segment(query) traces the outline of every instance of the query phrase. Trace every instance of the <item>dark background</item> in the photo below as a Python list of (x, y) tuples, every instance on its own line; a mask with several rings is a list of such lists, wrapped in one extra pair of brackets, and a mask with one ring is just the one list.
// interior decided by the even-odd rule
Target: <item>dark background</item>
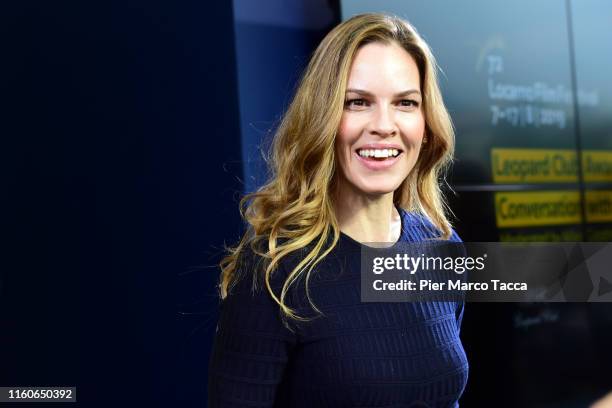
[(216, 265), (225, 240), (233, 243), (241, 229), (236, 200), (241, 187), (240, 141), (232, 3), (224, 2), (109, 1), (98, 2), (64, 1), (57, 2), (35, 1), (4, 2), (0, 8), (1, 46), (0, 90), (2, 97), (0, 164), (3, 239), (0, 288), (0, 386), (77, 386), (78, 406), (97, 407), (142, 406), (205, 406), (207, 360), (216, 321)]

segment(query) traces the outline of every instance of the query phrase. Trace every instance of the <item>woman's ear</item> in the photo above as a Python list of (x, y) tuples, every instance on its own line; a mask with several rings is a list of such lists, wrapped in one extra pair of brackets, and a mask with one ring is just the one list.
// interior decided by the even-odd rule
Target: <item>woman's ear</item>
[(430, 132), (429, 127), (426, 122), (425, 124), (425, 128), (423, 131), (423, 139), (421, 139), (421, 146), (426, 145), (429, 140), (429, 134)]
[(429, 141), (429, 130), (426, 125), (424, 132), (423, 130), (423, 140), (421, 140), (421, 144), (423, 145), (428, 143), (427, 142)]

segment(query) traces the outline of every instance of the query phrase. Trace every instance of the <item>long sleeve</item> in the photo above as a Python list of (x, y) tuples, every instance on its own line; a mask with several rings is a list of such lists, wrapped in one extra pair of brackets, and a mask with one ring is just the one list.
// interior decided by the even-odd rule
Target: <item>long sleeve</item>
[[(243, 276), (227, 297), (223, 300), (209, 367), (208, 404), (209, 408), (246, 407), (273, 407), (278, 394), (283, 391), (279, 389), (291, 351), (295, 344), (295, 335), (282, 324), (279, 312), (279, 307), (270, 296), (265, 287), (260, 287), (254, 294), (252, 288), (252, 270), (243, 271)], [(253, 264), (247, 264), (246, 268), (252, 268)]]

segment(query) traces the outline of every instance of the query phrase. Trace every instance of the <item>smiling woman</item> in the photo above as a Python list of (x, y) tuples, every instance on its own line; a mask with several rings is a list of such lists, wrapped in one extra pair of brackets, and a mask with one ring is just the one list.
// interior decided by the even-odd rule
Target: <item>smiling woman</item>
[(379, 14), (366, 14), (353, 17), (332, 30), (315, 51), (291, 104), (276, 133), (269, 162), (272, 176), (268, 183), (240, 202), (248, 228), (240, 242), (221, 263), (221, 310), (209, 372), (209, 407), (257, 406), (262, 407), (396, 407), (405, 406), (456, 407), (467, 381), (467, 361), (459, 336), (464, 304), (456, 302), (405, 303), (362, 303), (360, 296), (360, 250), (368, 242), (417, 242), (430, 239), (460, 241), (446, 217), (444, 201), (439, 186), (442, 169), (451, 161), (454, 143), (451, 120), (443, 104), (436, 78), (436, 63), (428, 47), (409, 23), (397, 17)]

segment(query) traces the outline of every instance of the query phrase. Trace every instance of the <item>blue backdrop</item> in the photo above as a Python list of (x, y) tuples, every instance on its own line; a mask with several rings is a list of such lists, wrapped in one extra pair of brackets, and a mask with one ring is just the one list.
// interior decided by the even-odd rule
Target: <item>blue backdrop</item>
[(150, 407), (205, 406), (207, 360), (214, 326), (217, 301), (215, 285), (223, 242), (236, 240), (241, 229), (236, 199), (243, 186), (237, 180), (242, 175), (232, 2), (186, 2), (109, 0), (102, 2), (3, 2), (0, 11), (2, 62), (0, 70), (2, 105), (0, 164), (3, 244), (0, 284), (0, 386), (53, 385), (77, 386), (78, 406), (97, 407), (146, 406)]

